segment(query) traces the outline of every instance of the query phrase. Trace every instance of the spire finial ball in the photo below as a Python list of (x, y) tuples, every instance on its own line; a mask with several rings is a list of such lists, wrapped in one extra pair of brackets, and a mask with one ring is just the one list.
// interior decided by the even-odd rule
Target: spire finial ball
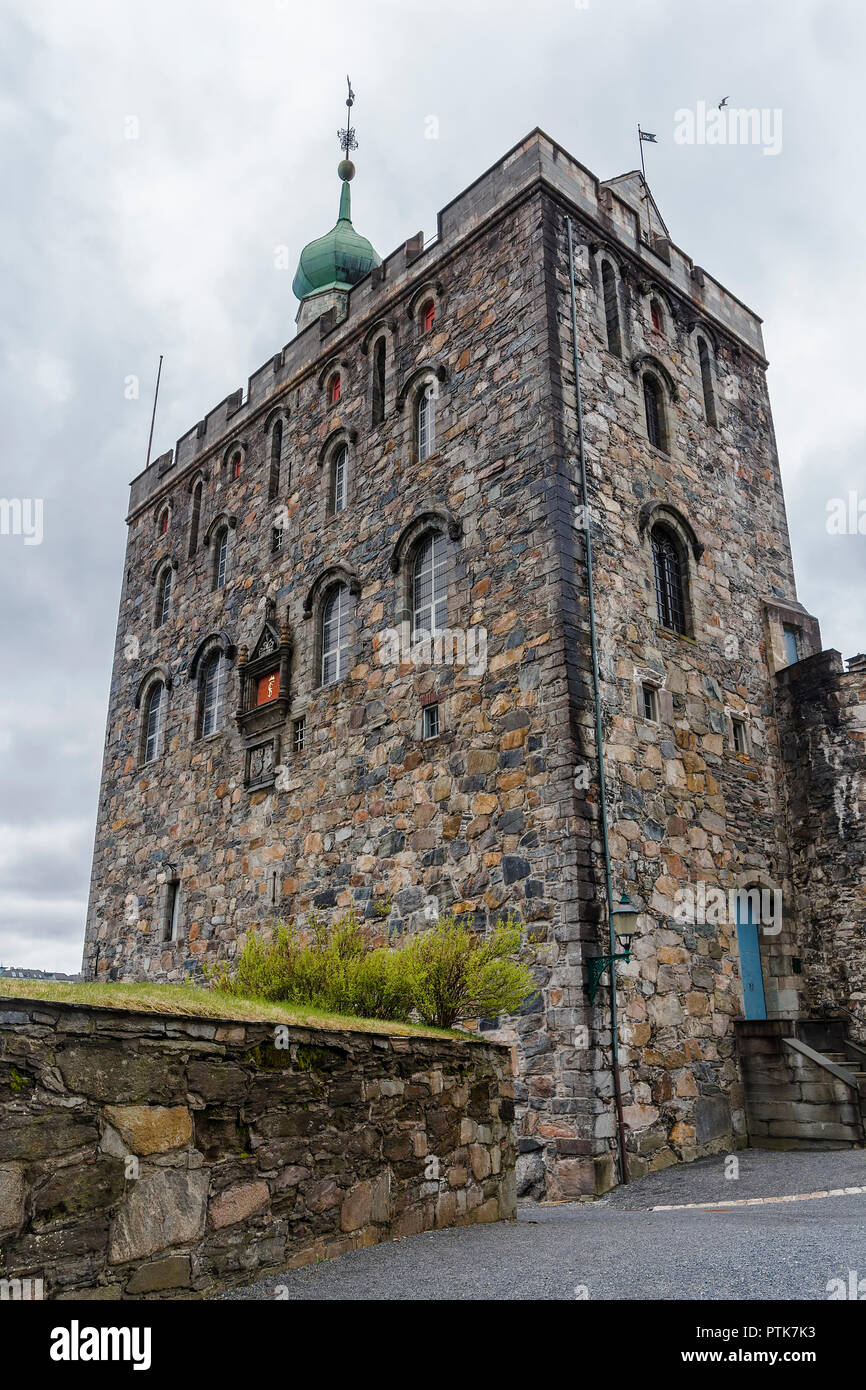
[(337, 172), (340, 179), (345, 182), (351, 181), (356, 173), (354, 163), (348, 159), (342, 159), (337, 166)]

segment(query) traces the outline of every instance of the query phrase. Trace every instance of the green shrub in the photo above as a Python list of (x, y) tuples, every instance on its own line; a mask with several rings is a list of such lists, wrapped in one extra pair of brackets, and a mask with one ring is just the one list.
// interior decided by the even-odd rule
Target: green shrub
[(513, 958), (520, 948), (521, 936), (519, 924), (511, 917), (498, 923), (490, 934), (483, 936), (471, 930), (464, 921), (449, 912), (442, 917), (434, 928), (412, 937), (405, 946), (415, 1008), (421, 1020), (435, 1026), (449, 1028), (460, 1018), (489, 1016), (518, 1010), (534, 990), (535, 984), (527, 966)]
[(280, 921), (269, 935), (249, 932), (233, 965), (222, 961), (208, 971), (209, 984), (221, 993), (304, 1005), (332, 1012), (384, 1020), (409, 1021), (413, 1016), (430, 1025), (450, 1028), (459, 1018), (486, 1017), (518, 1009), (535, 988), (529, 969), (514, 958), (520, 947), (520, 926), (510, 917), (486, 936), (478, 935), (452, 913), (445, 914), (433, 929), (403, 938), (388, 946), (376, 946), (374, 933), (350, 910), (329, 923), (313, 913), (302, 931)]

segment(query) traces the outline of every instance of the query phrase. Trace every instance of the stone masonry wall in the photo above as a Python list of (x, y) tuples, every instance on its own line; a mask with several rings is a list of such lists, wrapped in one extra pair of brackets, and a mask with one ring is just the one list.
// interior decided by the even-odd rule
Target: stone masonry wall
[(0, 998), (0, 1279), (42, 1279), (45, 1298), (191, 1298), (351, 1249), (440, 1227), (511, 1218), (515, 1215), (512, 1062), (506, 1049), (471, 1040), (288, 1028), (278, 1048), (273, 1025), (204, 1020)]
[(783, 669), (776, 678), (778, 715), (781, 727), (788, 802), (788, 830), (793, 860), (801, 959), (809, 1011), (818, 1015), (845, 1011), (852, 1037), (866, 1042), (866, 657), (853, 658), (846, 672), (838, 652), (830, 650)]
[[(617, 966), (625, 1118), (634, 1173), (744, 1141), (745, 1117), (732, 1021), (742, 1012), (735, 920), (686, 922), (676, 915), (687, 893), (764, 883), (780, 889), (787, 907), (780, 934), (763, 937), (765, 989), (770, 1012), (780, 1008), (779, 983), (790, 974), (792, 927), (779, 747), (765, 642), (763, 594), (795, 592), (763, 359), (703, 320), (699, 303), (671, 294), (649, 248), (640, 265), (609, 237), (595, 234), (574, 221), (584, 427), (593, 541), (611, 853), (617, 898), (622, 887), (644, 911), (631, 963)], [(551, 375), (554, 398), (561, 416), (562, 499), (559, 505), (564, 617), (573, 634), (565, 647), (576, 677), (557, 686), (557, 724), (574, 732), (574, 766), (588, 768), (590, 786), (571, 800), (578, 869), (583, 885), (563, 933), (572, 941), (568, 964), (609, 950), (597, 923), (604, 879), (597, 819), (596, 754), (591, 696), (586, 572), (582, 534), (565, 207), (550, 208), (547, 275), (558, 370)], [(590, 1019), (590, 1055), (572, 1052), (561, 1074), (575, 1100), (575, 1120), (560, 1115), (558, 1134), (612, 1140), (616, 1120), (611, 1100), (609, 974)], [(684, 637), (658, 624), (650, 539), (653, 521), (665, 521), (683, 535), (690, 615), (689, 631)], [(641, 373), (648, 368), (663, 385), (668, 448), (655, 447), (647, 437)], [(601, 282), (604, 258), (614, 267), (621, 348), (609, 348)], [(715, 421), (707, 419), (697, 345), (699, 334), (710, 344)], [(580, 1006), (583, 981), (565, 968), (553, 971), (565, 1005)], [(746, 720), (749, 751), (740, 754), (732, 744), (732, 715)], [(640, 687), (647, 682), (656, 689), (657, 717), (644, 718)], [(553, 1166), (567, 1184), (571, 1165), (563, 1153)], [(652, 324), (651, 300), (661, 305), (661, 328)]]

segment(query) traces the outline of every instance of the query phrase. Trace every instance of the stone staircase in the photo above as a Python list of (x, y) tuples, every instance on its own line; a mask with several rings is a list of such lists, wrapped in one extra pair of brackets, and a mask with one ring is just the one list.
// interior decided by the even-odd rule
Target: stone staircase
[(737, 1045), (743, 1079), (749, 1143), (754, 1147), (771, 1148), (859, 1147), (866, 1143), (866, 1048), (848, 1039), (846, 1023), (841, 1019), (777, 1020), (736, 1020)]

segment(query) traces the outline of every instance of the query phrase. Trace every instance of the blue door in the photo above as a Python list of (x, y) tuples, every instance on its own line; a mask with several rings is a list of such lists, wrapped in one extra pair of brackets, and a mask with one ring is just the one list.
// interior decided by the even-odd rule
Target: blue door
[(737, 894), (737, 933), (741, 976), (743, 987), (745, 1019), (766, 1019), (766, 1013), (758, 933), (758, 927), (754, 919), (754, 905), (750, 898)]

